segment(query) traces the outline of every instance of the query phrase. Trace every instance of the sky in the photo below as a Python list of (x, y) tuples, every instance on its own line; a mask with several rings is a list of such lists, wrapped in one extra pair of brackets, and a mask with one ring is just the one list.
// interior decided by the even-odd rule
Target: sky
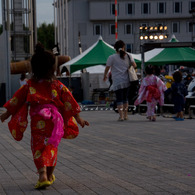
[(38, 0), (36, 1), (37, 11), (37, 25), (42, 24), (40, 23), (46, 22), (48, 24), (54, 22), (54, 11), (52, 3), (55, 1), (52, 0)]
[[(54, 10), (52, 4), (55, 1), (53, 0), (37, 0), (36, 2), (37, 6), (36, 4), (37, 10), (36, 9), (37, 13), (37, 25), (41, 24), (45, 22), (48, 24), (53, 22), (54, 20)], [(1, 2), (2, 4), (1, 0), (0, 1), (0, 24), (2, 24), (2, 9), (1, 4), (2, 6)]]

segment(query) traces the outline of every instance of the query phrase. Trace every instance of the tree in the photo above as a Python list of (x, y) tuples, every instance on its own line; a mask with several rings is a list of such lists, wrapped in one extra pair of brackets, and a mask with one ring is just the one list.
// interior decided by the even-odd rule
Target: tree
[(45, 49), (50, 50), (52, 50), (54, 46), (55, 42), (54, 44), (55, 40), (54, 42), (54, 25), (53, 23), (51, 24), (42, 23), (37, 29), (37, 37), (38, 41), (42, 43), (44, 45)]

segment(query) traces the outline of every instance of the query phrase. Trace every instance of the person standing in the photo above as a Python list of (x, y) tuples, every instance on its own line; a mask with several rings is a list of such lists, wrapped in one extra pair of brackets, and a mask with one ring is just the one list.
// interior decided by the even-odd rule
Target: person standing
[(126, 53), (125, 48), (125, 43), (121, 40), (120, 40), (115, 43), (114, 47), (117, 53), (110, 56), (109, 57), (107, 61), (106, 66), (104, 73), (104, 80), (105, 82), (108, 77), (108, 72), (111, 67), (111, 71), (113, 83), (113, 90), (116, 94), (116, 98), (117, 106), (119, 114), (119, 121), (127, 120), (128, 118), (128, 89), (130, 85), (129, 77), (128, 72), (129, 64), (131, 64), (135, 69), (137, 66), (134, 60), (131, 55)]
[(174, 71), (173, 77), (174, 81), (170, 88), (166, 91), (166, 95), (170, 94), (170, 92), (172, 96), (172, 100), (174, 105), (174, 111), (176, 112), (176, 116), (172, 118), (174, 118), (177, 121), (183, 121), (184, 119), (183, 115), (183, 111), (185, 106), (185, 97), (188, 93), (186, 87), (182, 81), (182, 73), (180, 71), (176, 71), (175, 73)]
[(147, 113), (147, 118), (152, 121), (156, 121), (155, 110), (157, 103), (158, 103), (161, 105), (165, 104), (164, 103), (164, 92), (167, 89), (164, 83), (161, 79), (154, 75), (154, 68), (152, 65), (148, 65), (145, 69), (146, 77), (142, 80), (141, 85), (139, 91), (139, 95), (134, 104), (137, 106), (137, 105), (143, 103), (141, 102), (146, 101), (147, 105), (147, 110), (146, 115)]
[(35, 53), (32, 57), (31, 61), (32, 71), (32, 78), (28, 80), (26, 84), (21, 87), (8, 102), (5, 103), (6, 112), (1, 115), (0, 118), (2, 122), (11, 116), (13, 116), (8, 124), (11, 133), (15, 140), (20, 141), (27, 126), (28, 105), (30, 106), (31, 128), (31, 148), (34, 162), (39, 174), (39, 178), (35, 187), (37, 189), (41, 189), (50, 186), (55, 181), (55, 177), (53, 173), (57, 162), (58, 145), (62, 138), (70, 139), (76, 137), (78, 134), (78, 128), (77, 123), (83, 127), (90, 124), (87, 121), (82, 119), (79, 114), (80, 110), (80, 107), (66, 86), (56, 79), (54, 72), (55, 72), (55, 56), (51, 53), (45, 50), (41, 44), (37, 44), (36, 47)]

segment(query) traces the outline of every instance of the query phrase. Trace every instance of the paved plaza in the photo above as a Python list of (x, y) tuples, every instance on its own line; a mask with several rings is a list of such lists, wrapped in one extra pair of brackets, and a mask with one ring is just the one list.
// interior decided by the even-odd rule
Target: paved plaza
[(166, 118), (161, 116), (157, 117), (157, 122), (146, 121), (146, 117), (138, 114), (133, 115), (129, 115), (129, 120), (121, 122), (117, 121), (118, 115), (113, 111), (82, 111), (81, 116), (90, 122), (90, 127), (80, 128), (80, 134), (75, 140), (62, 140), (59, 146), (58, 160), (55, 172), (56, 180), (54, 184), (45, 190), (35, 190), (33, 185), (37, 182), (38, 176), (32, 158), (30, 146), (30, 127), (28, 126), (22, 141), (18, 142), (13, 139), (7, 127), (7, 122), (0, 124), (0, 195), (8, 194), (13, 195), (28, 194), (26, 195), (39, 194), (56, 195), (60, 194), (67, 195), (75, 195), (79, 194), (86, 195), (175, 195), (195, 195), (195, 119), (187, 119), (184, 121), (175, 121), (171, 118)]

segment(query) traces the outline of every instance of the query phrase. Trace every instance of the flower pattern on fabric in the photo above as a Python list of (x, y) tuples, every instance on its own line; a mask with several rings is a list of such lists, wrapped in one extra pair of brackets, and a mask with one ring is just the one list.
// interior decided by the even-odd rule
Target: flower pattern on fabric
[(37, 122), (37, 127), (36, 125), (37, 129), (41, 129), (45, 128), (45, 121), (41, 120)]
[(68, 111), (72, 109), (72, 107), (70, 103), (69, 102), (65, 102), (64, 105), (66, 111)]
[(14, 129), (12, 129), (11, 133), (14, 138), (16, 138), (16, 130)]
[(13, 97), (10, 101), (10, 105), (17, 105), (18, 101), (18, 98), (17, 97)]
[(52, 94), (53, 98), (57, 97), (57, 91), (56, 90), (52, 90)]
[(29, 90), (30, 90), (30, 94), (36, 94), (36, 89), (32, 87), (30, 87)]
[(38, 159), (41, 155), (41, 152), (38, 150), (37, 149), (34, 155), (34, 159)]

